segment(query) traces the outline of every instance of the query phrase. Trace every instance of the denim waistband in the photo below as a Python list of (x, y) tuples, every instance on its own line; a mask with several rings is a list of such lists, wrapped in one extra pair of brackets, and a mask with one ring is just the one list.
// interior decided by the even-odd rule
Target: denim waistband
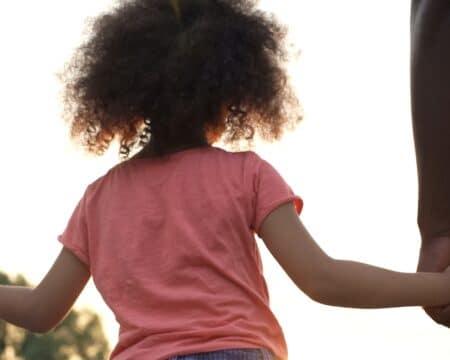
[(276, 358), (272, 352), (264, 348), (258, 349), (227, 349), (209, 352), (196, 353), (184, 355), (179, 355), (171, 357), (167, 360), (276, 360)]

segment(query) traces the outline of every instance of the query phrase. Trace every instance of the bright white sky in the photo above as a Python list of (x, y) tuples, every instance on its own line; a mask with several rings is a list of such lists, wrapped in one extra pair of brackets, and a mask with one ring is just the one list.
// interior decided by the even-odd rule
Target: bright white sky
[[(277, 144), (258, 143), (255, 151), (274, 165), (306, 204), (301, 219), (321, 247), (333, 257), (364, 262), (398, 271), (415, 272), (420, 243), (416, 222), (417, 184), (409, 98), (409, 1), (382, 0), (370, 2), (356, 0), (328, 1), (284, 0), (266, 0), (260, 5), (275, 12), (282, 22), (289, 24), (291, 39), (302, 52), (300, 59), (292, 65), (292, 75), (305, 110), (305, 118), (300, 126)], [(5, 250), (0, 253), (0, 270), (13, 274), (21, 273), (37, 284), (47, 272), (60, 250), (57, 239), (87, 185), (116, 163), (115, 148), (102, 159), (88, 158), (69, 144), (66, 128), (60, 117), (61, 107), (55, 74), (69, 57), (82, 32), (84, 19), (105, 9), (111, 1), (87, 0), (69, 1), (45, 0), (20, 2), (0, 1), (0, 42), (2, 46), (0, 65), (1, 126), (3, 137), (0, 148), (3, 158), (3, 173), (0, 190), (2, 220), (0, 231)], [(420, 359), (447, 360), (450, 354), (449, 329), (434, 324), (420, 308), (361, 310), (330, 307), (315, 303), (298, 290), (258, 239), (264, 263), (265, 273), (271, 295), (271, 305), (285, 332), (291, 359)], [(91, 281), (77, 302), (77, 306), (89, 306), (101, 313), (112, 345), (117, 341), (117, 325)]]

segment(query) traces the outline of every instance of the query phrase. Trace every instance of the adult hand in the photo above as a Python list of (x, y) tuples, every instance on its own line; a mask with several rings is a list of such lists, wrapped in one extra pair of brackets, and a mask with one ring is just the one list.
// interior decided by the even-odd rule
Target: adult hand
[[(450, 0), (412, 0), (411, 17), (411, 97), (414, 137), (418, 175), (419, 195), (418, 214), (417, 218), (422, 240), (422, 245), (418, 267), (418, 271), (433, 272), (443, 272), (450, 264), (450, 140)], [(433, 307), (424, 309), (430, 317), (439, 324), (450, 327), (450, 307)]]
[[(431, 241), (423, 241), (417, 271), (426, 272), (440, 272), (445, 271), (450, 272), (450, 253), (450, 237), (443, 236), (434, 239)], [(432, 307), (425, 307), (424, 309), (429, 316), (437, 323), (450, 328), (450, 305), (446, 306)]]

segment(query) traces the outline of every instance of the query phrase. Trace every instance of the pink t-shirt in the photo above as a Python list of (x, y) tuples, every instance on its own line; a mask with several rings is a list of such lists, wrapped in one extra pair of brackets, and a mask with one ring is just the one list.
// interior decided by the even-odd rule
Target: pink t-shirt
[(119, 340), (111, 355), (113, 360), (165, 360), (171, 356), (235, 348), (268, 348), (280, 359), (288, 359), (287, 347), (281, 327), (270, 309), (268, 289), (264, 277), (260, 255), (255, 238), (265, 217), (279, 205), (292, 201), (299, 215), (304, 203), (270, 164), (251, 151), (230, 152), (214, 147), (197, 147), (175, 153), (160, 159), (132, 159), (116, 166), (88, 186), (69, 221), (65, 230), (57, 239), (88, 265), (95, 285), (120, 324)]

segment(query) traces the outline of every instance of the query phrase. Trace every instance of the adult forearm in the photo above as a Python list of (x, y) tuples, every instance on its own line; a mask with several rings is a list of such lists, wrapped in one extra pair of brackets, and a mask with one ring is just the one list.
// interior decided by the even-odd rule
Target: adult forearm
[(447, 235), (450, 243), (450, 189), (449, 185), (450, 171), (450, 142), (448, 141), (450, 132), (450, 104), (449, 100), (450, 88), (450, 47), (448, 46), (450, 38), (450, 0), (414, 0), (412, 4), (411, 19), (411, 100), (413, 129), (418, 175), (418, 215), (417, 220), (423, 244), (433, 243), (437, 237)]
[(315, 300), (324, 304), (343, 307), (362, 308), (380, 308), (410, 306), (438, 306), (450, 303), (450, 284), (445, 284), (448, 278), (439, 273), (405, 273), (393, 271), (353, 261), (337, 260), (332, 260), (322, 283), (316, 291)]
[(6, 286), (2, 285), (0, 288), (0, 318), (10, 323), (31, 331), (37, 331), (33, 313), (32, 302), (32, 295), (33, 289), (19, 286)]

